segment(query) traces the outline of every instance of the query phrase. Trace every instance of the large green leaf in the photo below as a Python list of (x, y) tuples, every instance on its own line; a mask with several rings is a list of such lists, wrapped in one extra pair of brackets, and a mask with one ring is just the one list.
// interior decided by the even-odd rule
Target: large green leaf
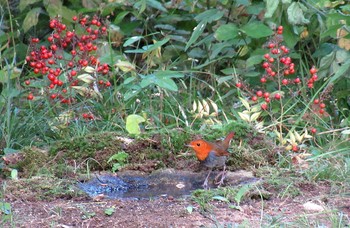
[(173, 91), (178, 91), (178, 88), (175, 82), (170, 78), (161, 77), (157, 77), (157, 80), (155, 82), (159, 87)]
[(140, 84), (141, 88), (145, 88), (153, 84), (155, 84), (164, 89), (166, 89), (172, 91), (178, 91), (178, 88), (176, 84), (172, 79), (173, 78), (181, 78), (185, 76), (181, 73), (173, 71), (160, 71), (153, 74), (144, 76), (140, 76), (143, 78)]
[(288, 18), (289, 23), (293, 25), (308, 24), (309, 22), (309, 20), (305, 18), (304, 13), (307, 9), (306, 8), (302, 3), (298, 2), (293, 2), (288, 8), (287, 10)]
[(231, 23), (222, 25), (216, 30), (215, 35), (214, 35), (216, 39), (220, 41), (224, 41), (228, 40), (233, 39), (238, 35), (238, 29), (236, 25)]
[(147, 5), (151, 7), (159, 10), (163, 12), (167, 12), (167, 10), (159, 1), (153, 0), (147, 0)]
[(141, 131), (139, 124), (143, 122), (145, 122), (145, 120), (142, 116), (134, 114), (130, 115), (129, 115), (126, 120), (126, 130), (127, 130), (129, 134), (138, 135), (142, 132)]
[(23, 28), (25, 34), (31, 27), (37, 25), (38, 21), (39, 14), (41, 13), (41, 8), (37, 7), (30, 10), (27, 14), (23, 22), (22, 28)]
[(183, 78), (184, 76), (184, 74), (176, 71), (165, 70), (167, 71), (159, 71), (154, 74), (158, 77), (162, 77), (177, 78)]
[(267, 26), (260, 22), (253, 22), (245, 25), (240, 29), (249, 36), (253, 38), (260, 38), (269, 36), (273, 34), (273, 31)]
[(20, 0), (19, 6), (19, 10), (22, 11), (28, 6), (37, 2), (39, 2), (42, 0)]
[(271, 18), (276, 10), (278, 6), (280, 1), (278, 0), (265, 0), (266, 4), (266, 11), (264, 16), (266, 17), (264, 18)]
[(195, 19), (197, 21), (211, 23), (212, 21), (216, 21), (220, 19), (224, 15), (224, 11), (217, 9), (211, 9), (203, 12), (196, 16)]
[(203, 32), (207, 24), (208, 23), (201, 21), (203, 22), (201, 22), (195, 27), (191, 36), (187, 44), (186, 43), (185, 51), (195, 42), (196, 42), (199, 37)]

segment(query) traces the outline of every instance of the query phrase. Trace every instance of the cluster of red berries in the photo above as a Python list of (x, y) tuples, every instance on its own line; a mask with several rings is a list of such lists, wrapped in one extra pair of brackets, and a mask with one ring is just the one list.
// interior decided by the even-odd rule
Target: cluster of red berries
[[(301, 80), (299, 77), (291, 78), (289, 77), (295, 73), (295, 65), (292, 60), (288, 55), (289, 54), (289, 50), (286, 46), (282, 44), (283, 40), (283, 26), (279, 26), (270, 41), (266, 44), (266, 48), (269, 49), (269, 53), (263, 55), (264, 62), (262, 64), (262, 68), (265, 69), (265, 73), (263, 75), (260, 79), (260, 81), (263, 85), (269, 81), (273, 81), (277, 82), (278, 86), (278, 91), (271, 94), (268, 92), (264, 92), (260, 90), (255, 92), (255, 93), (250, 99), (255, 102), (259, 100), (259, 98), (264, 98), (265, 103), (261, 104), (261, 109), (267, 110), (268, 106), (272, 99), (279, 100), (282, 98), (282, 93), (280, 92), (283, 88), (283, 86), (296, 85), (301, 84)], [(318, 78), (317, 74), (317, 70), (314, 66), (310, 69), (311, 77), (307, 82), (308, 88), (313, 88), (313, 84)], [(236, 85), (237, 88), (241, 88), (244, 86), (241, 82), (237, 82)], [(320, 113), (324, 112), (323, 108), (320, 112)]]
[[(30, 52), (26, 59), (35, 74), (40, 74), (45, 75), (49, 82), (48, 87), (48, 94), (51, 99), (58, 99), (63, 103), (70, 103), (75, 100), (67, 94), (67, 90), (69, 91), (71, 86), (78, 86), (80, 81), (75, 77), (88, 66), (95, 68), (97, 73), (92, 76), (96, 77), (100, 77), (99, 86), (108, 87), (112, 84), (108, 81), (102, 79), (103, 76), (107, 76), (110, 70), (108, 64), (101, 64), (98, 59), (96, 52), (98, 48), (95, 44), (98, 38), (107, 34), (107, 29), (96, 15), (91, 18), (87, 16), (75, 16), (71, 19), (77, 23), (73, 26), (79, 26), (83, 29), (77, 29), (78, 33), (73, 29), (69, 30), (66, 25), (61, 22), (60, 18), (55, 18), (50, 20), (49, 27), (54, 30), (48, 38), (50, 45), (47, 47), (43, 45), (39, 46), (38, 44), (40, 40), (37, 38), (31, 38)], [(34, 99), (33, 93), (30, 93), (27, 98), (29, 101)], [(30, 85), (30, 80), (26, 80), (24, 85)]]
[(313, 105), (317, 105), (319, 109), (318, 110), (319, 114), (321, 114), (321, 115), (325, 113), (326, 104), (320, 101), (320, 99), (314, 99), (313, 103), (315, 104)]

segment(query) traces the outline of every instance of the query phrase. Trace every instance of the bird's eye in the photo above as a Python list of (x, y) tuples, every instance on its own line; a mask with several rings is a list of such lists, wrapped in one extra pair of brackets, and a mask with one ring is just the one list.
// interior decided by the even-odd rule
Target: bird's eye
[(198, 148), (201, 144), (199, 143), (197, 143)]

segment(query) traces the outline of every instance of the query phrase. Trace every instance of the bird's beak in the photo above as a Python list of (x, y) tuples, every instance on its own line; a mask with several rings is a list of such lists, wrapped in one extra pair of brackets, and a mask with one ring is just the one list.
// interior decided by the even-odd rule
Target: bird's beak
[(189, 144), (185, 145), (185, 146), (193, 148), (193, 146)]

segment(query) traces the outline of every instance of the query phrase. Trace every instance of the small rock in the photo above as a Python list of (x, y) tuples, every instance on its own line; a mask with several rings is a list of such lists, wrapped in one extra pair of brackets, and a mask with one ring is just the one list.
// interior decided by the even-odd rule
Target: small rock
[(315, 211), (319, 212), (324, 211), (324, 208), (321, 206), (317, 204), (310, 202), (306, 202), (308, 203), (304, 203), (303, 206), (305, 210), (310, 211)]

